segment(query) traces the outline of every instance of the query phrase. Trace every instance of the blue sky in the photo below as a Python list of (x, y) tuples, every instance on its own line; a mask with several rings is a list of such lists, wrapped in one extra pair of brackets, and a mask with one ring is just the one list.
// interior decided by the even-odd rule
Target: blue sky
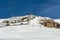
[(13, 16), (11, 15), (16, 16), (24, 15), (28, 12), (33, 12), (34, 15), (43, 16), (47, 16), (53, 18), (60, 18), (60, 0), (0, 0), (0, 18), (8, 18)]

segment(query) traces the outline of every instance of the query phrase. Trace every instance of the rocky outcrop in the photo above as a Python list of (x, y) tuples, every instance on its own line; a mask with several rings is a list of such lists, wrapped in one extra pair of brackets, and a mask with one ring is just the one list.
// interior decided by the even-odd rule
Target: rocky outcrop
[(5, 24), (5, 26), (9, 26), (9, 20), (3, 20), (5, 21), (1, 22)]
[(29, 15), (27, 16), (17, 17), (13, 17), (8, 20), (3, 20), (2, 24), (3, 23), (7, 25), (4, 26), (8, 26), (13, 24), (14, 25), (24, 25), (29, 23), (29, 21), (34, 19), (36, 17), (34, 16)]
[(54, 28), (60, 28), (60, 24), (54, 21), (55, 20), (50, 20), (46, 19), (41, 21), (44, 21), (41, 23), (39, 23), (45, 26), (45, 27)]

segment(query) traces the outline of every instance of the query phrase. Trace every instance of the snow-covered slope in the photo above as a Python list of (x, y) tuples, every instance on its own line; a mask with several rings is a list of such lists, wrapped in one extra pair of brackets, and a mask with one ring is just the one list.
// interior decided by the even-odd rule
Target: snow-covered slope
[[(34, 19), (30, 20), (29, 24), (23, 25), (10, 26), (1, 27), (0, 30), (0, 39), (7, 40), (60, 40), (60, 29), (52, 28), (47, 28), (40, 24), (39, 23), (39, 18), (42, 19), (44, 19), (44, 17), (40, 17), (36, 16)], [(1, 22), (4, 20), (2, 19), (0, 21)], [(60, 22), (60, 20), (55, 20), (58, 21)], [(51, 18), (46, 18), (49, 19)]]
[(54, 21), (58, 22), (59, 23), (60, 23), (60, 19), (54, 19)]

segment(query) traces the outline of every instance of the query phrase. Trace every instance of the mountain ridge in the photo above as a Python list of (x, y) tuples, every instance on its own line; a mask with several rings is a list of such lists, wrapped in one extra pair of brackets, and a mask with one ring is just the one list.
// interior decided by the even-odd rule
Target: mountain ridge
[[(42, 40), (50, 40), (51, 39), (51, 40), (60, 40), (60, 29), (58, 29), (53, 27), (54, 28), (46, 27), (44, 25), (41, 24), (42, 22), (44, 23), (43, 21), (45, 21), (46, 18), (45, 17), (39, 17), (39, 16), (36, 16), (32, 18), (29, 15), (30, 19), (28, 20), (29, 22), (27, 22), (27, 20), (25, 19), (26, 17), (25, 15), (22, 19), (24, 19), (22, 22), (19, 22), (19, 23), (14, 22), (14, 20), (13, 20), (13, 24), (15, 24), (16, 25), (10, 26), (10, 25), (13, 25), (8, 22), (7, 23), (9, 23), (10, 25), (5, 25), (6, 23), (5, 23), (6, 20), (10, 21), (11, 22), (12, 19), (16, 17), (10, 18), (9, 19), (2, 19), (0, 20), (0, 39), (4, 39), (5, 40), (6, 39), (7, 40), (7, 39), (14, 39), (15, 40), (16, 37), (17, 39), (25, 39), (25, 38), (28, 39), (29, 38), (29, 39), (35, 39), (35, 38), (39, 40), (42, 39)], [(3, 23), (5, 23), (3, 26), (3, 27), (1, 26), (2, 25), (1, 23), (3, 22)], [(47, 18), (47, 19), (52, 20), (51, 18)], [(45, 19), (43, 21), (41, 21), (41, 19)], [(56, 21), (59, 21), (55, 19), (54, 23)], [(19, 24), (19, 23), (24, 23), (24, 24)], [(27, 24), (23, 22), (27, 22)], [(19, 24), (18, 26), (17, 24)], [(20, 17), (17, 17), (20, 18)], [(39, 23), (39, 22), (41, 22)], [(17, 20), (17, 19), (16, 19)], [(3, 21), (4, 21), (4, 22)]]
[(36, 24), (38, 20), (38, 24), (42, 24), (41, 25), (53, 28), (54, 26), (54, 28), (58, 26), (59, 26), (58, 28), (60, 28), (60, 27), (60, 23), (58, 22), (54, 19), (48, 17), (44, 17), (32, 15), (26, 15), (24, 16), (19, 16), (13, 17), (6, 19), (2, 19), (2, 21), (0, 21), (0, 25), (1, 23), (0, 27), (1, 25), (4, 26), (12, 26), (16, 25), (14, 26), (18, 25), (16, 26), (21, 25), (26, 25), (31, 24), (31, 20), (33, 23), (34, 24), (35, 24), (34, 21), (36, 21)]

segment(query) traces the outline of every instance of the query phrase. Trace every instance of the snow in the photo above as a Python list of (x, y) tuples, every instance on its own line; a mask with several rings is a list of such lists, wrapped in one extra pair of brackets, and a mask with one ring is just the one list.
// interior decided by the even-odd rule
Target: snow
[[(0, 30), (0, 39), (3, 40), (60, 40), (60, 29), (54, 28), (47, 28), (40, 24), (39, 23), (39, 18), (44, 19), (40, 17), (36, 17), (35, 19), (31, 20), (30, 19), (30, 23), (26, 25), (21, 25), (13, 26), (1, 27)], [(55, 20), (58, 21), (60, 22), (60, 20)], [(2, 20), (1, 19), (1, 21), (2, 21)]]
[(60, 19), (54, 19), (54, 21), (58, 22), (59, 23), (60, 23)]

